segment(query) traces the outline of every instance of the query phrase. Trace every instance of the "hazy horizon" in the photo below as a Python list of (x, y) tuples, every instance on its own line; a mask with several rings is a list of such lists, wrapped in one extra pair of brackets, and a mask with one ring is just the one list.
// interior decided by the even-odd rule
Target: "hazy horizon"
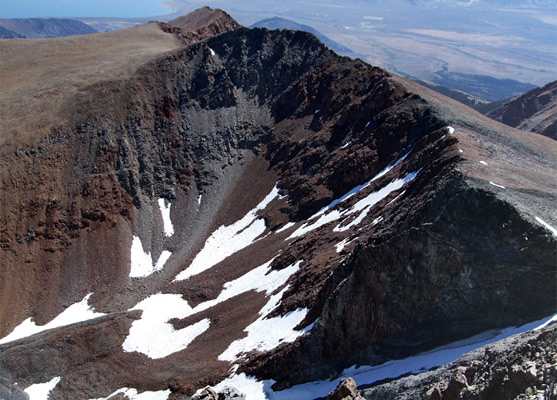
[(172, 8), (168, 6), (162, 7), (163, 0), (97, 0), (93, 1), (87, 0), (50, 0), (46, 1), (38, 0), (2, 0), (0, 3), (0, 18), (69, 18), (102, 17), (139, 18), (166, 14), (172, 12)]

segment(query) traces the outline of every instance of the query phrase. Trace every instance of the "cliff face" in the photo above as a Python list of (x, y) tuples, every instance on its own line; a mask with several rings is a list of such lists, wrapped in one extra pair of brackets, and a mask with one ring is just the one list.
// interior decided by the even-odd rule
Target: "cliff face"
[[(237, 28), (219, 11), (217, 28), (213, 10), (202, 9), (197, 16), (102, 36), (104, 55), (116, 45), (135, 49), (139, 41), (150, 44), (147, 60), (120, 48), (121, 58), (74, 86), (75, 75), (58, 76), (63, 92), (37, 86), (37, 93), (57, 104), (55, 119), (44, 119), (44, 103), (27, 94), (36, 78), (32, 70), (3, 69), (15, 82), (2, 100), (2, 110), (15, 110), (19, 104), (28, 104), (30, 114), (2, 131), (0, 235), (3, 267), (0, 271), (0, 337), (0, 368), (3, 386), (11, 393), (59, 377), (50, 398), (100, 398), (126, 387), (144, 391), (167, 391), (177, 398), (225, 378), (231, 370), (277, 381), (273, 389), (333, 376), (352, 364), (374, 364), (415, 353), (487, 330), (532, 321), (554, 313), (555, 280), (554, 149), (544, 137), (528, 138), (429, 91), (366, 64), (332, 54), (312, 36), (301, 32)], [(38, 326), (57, 327), (34, 335), (10, 333), (29, 317)], [(69, 45), (63, 40), (51, 44), (55, 50)], [(51, 320), (62, 313), (68, 318), (61, 324)], [(80, 308), (82, 317), (67, 317)], [(266, 339), (253, 339), (262, 330)]]
[(557, 81), (549, 83), (543, 87), (534, 89), (516, 98), (505, 101), (498, 107), (487, 114), (488, 116), (505, 124), (516, 128), (541, 134), (557, 140)]

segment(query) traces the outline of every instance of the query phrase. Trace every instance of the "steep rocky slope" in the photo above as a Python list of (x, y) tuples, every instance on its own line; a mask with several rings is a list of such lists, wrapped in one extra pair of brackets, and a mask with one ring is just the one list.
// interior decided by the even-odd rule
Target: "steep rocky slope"
[[(491, 329), (526, 323), (555, 314), (556, 270), (555, 161), (557, 151), (551, 139), (508, 128), (438, 94), (363, 63), (334, 55), (314, 37), (302, 32), (238, 28), (222, 12), (216, 25), (210, 9), (197, 11), (214, 29), (206, 30), (190, 16), (178, 23), (146, 25), (122, 32), (43, 42), (52, 58), (19, 40), (0, 42), (10, 61), (0, 72), (9, 85), (1, 94), (2, 130), (0, 240), (3, 267), (0, 271), (0, 388), (14, 398), (24, 389), (49, 382), (51, 398), (104, 398), (119, 391), (158, 392), (149, 396), (185, 398), (207, 384), (216, 384), (231, 374), (248, 386), (246, 374), (263, 380), (267, 396), (299, 383), (332, 377), (354, 364), (371, 365), (407, 356)], [(16, 68), (16, 58), (31, 57), (27, 68)], [(89, 63), (94, 59), (108, 62), (95, 70)], [(62, 56), (72, 49), (72, 65)], [(47, 80), (57, 86), (41, 86)]]
[(549, 83), (543, 87), (534, 89), (520, 96), (503, 102), (495, 109), (490, 111), (487, 115), (492, 118), (505, 124), (516, 128), (541, 134), (557, 140), (557, 81)]

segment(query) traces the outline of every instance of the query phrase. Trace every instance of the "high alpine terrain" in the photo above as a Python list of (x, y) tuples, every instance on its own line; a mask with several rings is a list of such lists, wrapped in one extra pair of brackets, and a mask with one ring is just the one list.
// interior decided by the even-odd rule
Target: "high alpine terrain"
[(535, 132), (552, 138), (557, 140), (557, 81), (553, 81), (541, 88), (534, 89), (520, 96), (497, 103), (496, 107), (487, 113), (488, 116), (510, 126), (518, 128), (527, 131)]
[[(338, 56), (306, 32), (242, 28), (225, 12), (203, 8), (167, 24), (153, 22), (122, 31), (65, 38), (0, 40), (0, 113), (2, 120), (0, 136), (0, 397), (11, 399), (187, 399), (208, 384), (231, 397), (231, 386), (251, 399), (310, 399), (327, 396), (340, 377), (351, 374), (360, 386), (439, 366), (483, 344), (537, 327), (556, 314), (556, 147), (553, 139), (506, 126), (424, 87), (357, 60)], [(544, 365), (555, 360), (555, 348), (546, 345), (557, 324), (551, 324), (521, 341), (547, 349), (547, 356), (530, 355)], [(552, 383), (536, 376), (516, 389), (526, 394)], [(449, 394), (449, 377), (429, 395)], [(486, 359), (469, 371), (489, 371)], [(419, 360), (418, 367), (396, 360)]]

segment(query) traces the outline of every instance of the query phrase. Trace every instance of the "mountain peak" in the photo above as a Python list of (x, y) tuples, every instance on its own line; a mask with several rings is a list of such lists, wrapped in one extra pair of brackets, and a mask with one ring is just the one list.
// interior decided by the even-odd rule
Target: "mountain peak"
[(194, 32), (207, 37), (240, 27), (242, 26), (227, 13), (219, 9), (212, 9), (209, 7), (205, 6), (194, 11), (184, 16), (175, 19), (168, 22), (169, 26), (177, 27), (187, 32)]

